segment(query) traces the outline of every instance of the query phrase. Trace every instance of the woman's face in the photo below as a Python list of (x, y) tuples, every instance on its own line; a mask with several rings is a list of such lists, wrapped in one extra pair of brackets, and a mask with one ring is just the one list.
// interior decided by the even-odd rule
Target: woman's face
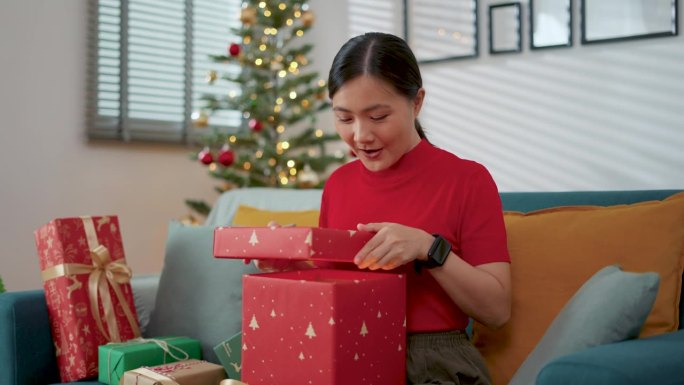
[(335, 116), (335, 126), (339, 135), (351, 148), (366, 168), (371, 171), (379, 171), (387, 169), (420, 142), (420, 138), (415, 128), (415, 120), (421, 108), (424, 96), (424, 89), (420, 89), (414, 100), (409, 100), (404, 96), (400, 94), (389, 84), (372, 76), (363, 75), (353, 79), (344, 84), (336, 93), (332, 99), (332, 105)]

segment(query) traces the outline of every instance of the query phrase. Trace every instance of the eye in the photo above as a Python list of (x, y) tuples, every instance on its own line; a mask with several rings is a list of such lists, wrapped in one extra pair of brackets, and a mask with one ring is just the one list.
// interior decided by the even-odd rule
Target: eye
[(384, 114), (384, 115), (373, 116), (369, 117), (374, 121), (381, 121), (387, 118), (388, 114)]
[(338, 116), (338, 121), (340, 121), (342, 123), (351, 123), (352, 119), (353, 118), (347, 117)]

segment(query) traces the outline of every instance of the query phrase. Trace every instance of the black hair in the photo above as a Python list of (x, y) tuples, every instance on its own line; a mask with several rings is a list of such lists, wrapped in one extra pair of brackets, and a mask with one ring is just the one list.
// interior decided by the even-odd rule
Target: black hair
[[(335, 56), (329, 73), (328, 84), (329, 97), (332, 99), (336, 92), (348, 81), (362, 75), (370, 75), (378, 78), (393, 86), (395, 90), (409, 100), (413, 100), (422, 86), (422, 79), (417, 61), (408, 44), (402, 39), (394, 35), (377, 32), (370, 32), (352, 38), (343, 45)], [(421, 139), (426, 138), (424, 131), (417, 118), (414, 123), (417, 131)]]

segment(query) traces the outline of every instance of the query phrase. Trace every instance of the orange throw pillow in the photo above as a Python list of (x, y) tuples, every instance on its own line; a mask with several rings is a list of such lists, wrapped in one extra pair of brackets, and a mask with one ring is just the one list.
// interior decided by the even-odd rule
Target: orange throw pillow
[(678, 193), (662, 201), (641, 202), (636, 204), (603, 207), (595, 206), (573, 206), (553, 208), (527, 213), (505, 212), (505, 218), (511, 262), (512, 286), (512, 313), (510, 321), (501, 329), (493, 331), (475, 322), (473, 340), (487, 362), (496, 385), (505, 385), (538, 342), (560, 310), (585, 281), (602, 268), (612, 264), (619, 264), (625, 271), (644, 272), (657, 272), (660, 276), (660, 288), (653, 308), (641, 332), (641, 336), (650, 336), (678, 330), (679, 322), (679, 306), (684, 266), (684, 193)]

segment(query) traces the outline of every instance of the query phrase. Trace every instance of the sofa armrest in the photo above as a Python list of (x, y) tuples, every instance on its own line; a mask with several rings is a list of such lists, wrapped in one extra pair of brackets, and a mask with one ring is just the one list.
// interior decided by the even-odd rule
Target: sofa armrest
[(590, 348), (577, 353), (566, 355), (550, 361), (540, 372), (536, 381), (536, 385), (613, 385), (679, 384), (684, 376), (684, 329), (679, 331), (648, 338), (627, 341)]
[[(43, 290), (7, 292), (0, 294), (0, 384), (15, 385), (26, 385), (56, 383), (60, 382), (45, 296)], [(133, 290), (136, 309), (141, 324), (146, 326), (154, 306), (159, 278), (159, 275), (133, 276), (131, 284)]]
[(52, 340), (47, 309), (43, 290), (8, 292), (0, 294), (0, 369), (0, 384), (19, 385), (59, 383), (59, 374), (57, 368), (54, 346)]

